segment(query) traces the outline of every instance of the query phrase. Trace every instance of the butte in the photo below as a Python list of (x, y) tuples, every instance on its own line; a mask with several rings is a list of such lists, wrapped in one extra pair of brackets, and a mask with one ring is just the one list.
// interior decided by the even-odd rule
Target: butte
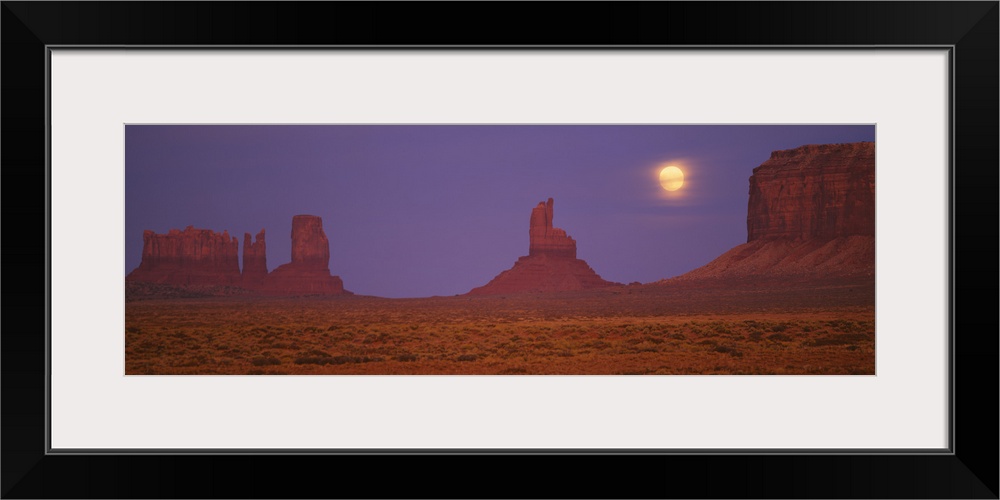
[(749, 279), (772, 278), (785, 282), (798, 279), (837, 279), (850, 278), (875, 279), (875, 146), (873, 142), (809, 145), (787, 150), (773, 151), (769, 159), (754, 169), (749, 181), (749, 195), (747, 217), (747, 242), (733, 248), (707, 264), (669, 281), (716, 279)]
[(547, 202), (540, 202), (531, 212), (529, 227), (529, 253), (516, 261), (513, 267), (501, 273), (484, 286), (471, 290), (468, 295), (493, 295), (532, 292), (549, 292), (585, 290), (619, 286), (620, 284), (604, 280), (584, 261), (577, 258), (576, 241), (563, 230), (553, 226), (553, 199), (549, 198)]

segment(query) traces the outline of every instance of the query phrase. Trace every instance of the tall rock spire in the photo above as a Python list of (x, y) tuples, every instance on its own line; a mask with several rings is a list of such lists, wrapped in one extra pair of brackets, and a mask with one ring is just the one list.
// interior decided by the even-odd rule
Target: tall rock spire
[(545, 202), (541, 202), (532, 210), (529, 228), (529, 256), (545, 254), (560, 257), (576, 258), (576, 242), (561, 229), (553, 227), (553, 212), (554, 200), (550, 198)]
[(289, 295), (338, 294), (345, 293), (342, 280), (337, 276), (331, 276), (329, 268), (330, 251), (327, 237), (323, 230), (321, 217), (311, 215), (297, 215), (293, 217), (291, 237), (292, 241), (291, 262), (278, 267), (267, 276), (262, 291), (266, 293), (278, 295)]
[(256, 242), (252, 241), (250, 233), (245, 233), (244, 237), (243, 256), (242, 283), (245, 288), (257, 288), (262, 286), (267, 274), (265, 230), (262, 229), (256, 236)]
[(532, 210), (529, 222), (529, 255), (520, 257), (511, 269), (504, 271), (484, 286), (476, 288), (469, 292), (470, 295), (480, 295), (581, 290), (620, 285), (603, 279), (584, 261), (576, 258), (576, 241), (567, 235), (565, 231), (553, 226), (553, 199), (549, 198), (546, 202), (541, 202)]

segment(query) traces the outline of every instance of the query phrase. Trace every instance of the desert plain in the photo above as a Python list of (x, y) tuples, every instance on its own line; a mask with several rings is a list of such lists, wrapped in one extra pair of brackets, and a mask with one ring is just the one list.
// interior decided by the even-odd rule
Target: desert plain
[(855, 278), (804, 282), (766, 280), (666, 282), (585, 291), (395, 299), (347, 295), (293, 298), (246, 296), (170, 296), (163, 287), (141, 284), (129, 285), (125, 322), (125, 373), (130, 374), (335, 375), (875, 375), (875, 281)]

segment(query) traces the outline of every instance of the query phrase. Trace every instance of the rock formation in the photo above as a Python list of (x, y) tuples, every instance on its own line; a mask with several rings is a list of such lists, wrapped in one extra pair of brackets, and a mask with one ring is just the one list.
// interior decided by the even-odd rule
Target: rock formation
[(280, 295), (333, 294), (349, 293), (344, 290), (342, 280), (337, 276), (331, 276), (329, 269), (329, 242), (323, 230), (321, 217), (309, 215), (297, 215), (293, 217), (291, 235), (292, 241), (291, 262), (280, 266), (268, 274), (261, 289), (264, 293)]
[(511, 269), (504, 271), (484, 286), (476, 288), (469, 292), (470, 295), (487, 295), (529, 292), (544, 292), (581, 290), (621, 285), (603, 280), (585, 261), (576, 258), (576, 242), (563, 230), (552, 226), (553, 212), (553, 199), (549, 198), (547, 202), (541, 202), (532, 211), (529, 224), (529, 255), (520, 257)]
[(861, 142), (849, 144), (808, 145), (793, 149), (773, 152), (768, 160), (753, 170), (750, 183), (747, 225), (749, 242), (764, 238), (830, 238), (855, 235), (875, 235), (875, 159), (874, 142)]
[[(144, 282), (185, 287), (208, 286), (216, 288), (197, 289), (203, 295), (212, 295), (240, 293), (260, 293), (270, 295), (322, 295), (351, 293), (344, 290), (342, 280), (337, 276), (331, 276), (329, 269), (329, 242), (323, 230), (321, 217), (297, 214), (292, 220), (292, 262), (280, 266), (269, 274), (267, 269), (265, 231), (261, 230), (253, 242), (249, 233), (244, 234), (243, 270), (241, 275), (238, 259), (238, 240), (224, 232), (218, 235), (212, 231), (189, 226), (182, 232), (175, 229), (161, 235), (148, 230), (144, 232), (144, 247), (140, 266), (126, 276), (126, 280), (133, 283)], [(219, 285), (239, 288), (223, 290)]]
[(330, 256), (329, 251), (329, 242), (322, 228), (322, 220), (319, 216), (303, 215), (297, 215), (293, 217), (291, 238), (292, 238), (291, 264), (311, 269), (328, 269)]
[(225, 231), (221, 234), (205, 229), (197, 229), (189, 225), (184, 231), (173, 229), (166, 234), (158, 234), (149, 230), (144, 231), (141, 265), (126, 276), (126, 280), (142, 282), (176, 285), (239, 285), (241, 280), (238, 257), (238, 241)]
[(808, 145), (793, 149), (773, 152), (770, 158), (754, 170), (750, 180), (747, 225), (747, 243), (735, 247), (704, 266), (674, 279), (804, 276), (828, 278), (875, 275), (875, 150), (872, 141), (846, 144)]
[(265, 230), (263, 228), (256, 236), (256, 240), (252, 242), (250, 233), (245, 233), (244, 238), (243, 254), (242, 285), (243, 287), (252, 289), (261, 288), (264, 284), (268, 273), (266, 261), (266, 251)]
[(543, 254), (555, 257), (566, 257), (572, 259), (576, 259), (576, 243), (564, 230), (553, 227), (552, 223), (553, 215), (553, 199), (549, 198), (547, 202), (540, 202), (532, 211), (529, 226), (529, 256), (543, 255)]

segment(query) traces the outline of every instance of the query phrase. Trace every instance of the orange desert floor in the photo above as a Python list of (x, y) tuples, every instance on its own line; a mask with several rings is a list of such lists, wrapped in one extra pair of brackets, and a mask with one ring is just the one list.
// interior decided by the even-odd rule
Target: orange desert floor
[(239, 296), (190, 298), (128, 297), (125, 318), (125, 373), (129, 375), (161, 374), (312, 375), (341, 374), (374, 375), (538, 375), (542, 374), (585, 375), (759, 374), (838, 375), (875, 374), (875, 286), (871, 280), (818, 283), (671, 283), (629, 286), (600, 291), (477, 297), (466, 296), (396, 299), (355, 296), (289, 299)]

